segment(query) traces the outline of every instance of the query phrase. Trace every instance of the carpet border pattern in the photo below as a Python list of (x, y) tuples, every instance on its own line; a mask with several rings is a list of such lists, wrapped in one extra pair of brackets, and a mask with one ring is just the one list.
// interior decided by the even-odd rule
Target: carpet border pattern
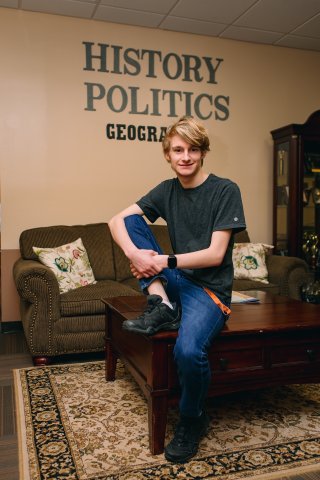
[[(60, 374), (79, 367), (91, 372), (104, 369), (104, 362), (98, 361), (84, 364), (59, 365), (41, 368), (36, 367), (14, 370), (14, 378), (18, 431), (20, 471), (20, 478), (24, 480), (40, 480), (56, 478), (74, 480), (147, 480), (156, 478), (163, 479), (177, 478), (182, 479), (205, 479), (228, 480), (262, 478), (273, 478), (277, 475), (292, 474), (319, 468), (320, 456), (320, 436), (301, 441), (290, 441), (284, 444), (264, 446), (256, 449), (248, 449), (197, 457), (186, 465), (176, 465), (164, 462), (151, 465), (146, 465), (142, 468), (121, 471), (117, 474), (89, 477), (77, 466), (82, 463), (76, 461), (77, 450), (75, 445), (70, 444), (69, 437), (61, 418), (50, 376), (53, 372)], [(42, 393), (46, 391), (45, 402)]]

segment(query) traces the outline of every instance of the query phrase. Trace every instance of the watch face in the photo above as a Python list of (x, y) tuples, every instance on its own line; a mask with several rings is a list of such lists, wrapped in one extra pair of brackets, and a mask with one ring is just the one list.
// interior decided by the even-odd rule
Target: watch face
[(177, 260), (175, 256), (173, 255), (169, 255), (168, 258), (168, 265), (169, 269), (173, 269), (176, 268), (177, 264)]

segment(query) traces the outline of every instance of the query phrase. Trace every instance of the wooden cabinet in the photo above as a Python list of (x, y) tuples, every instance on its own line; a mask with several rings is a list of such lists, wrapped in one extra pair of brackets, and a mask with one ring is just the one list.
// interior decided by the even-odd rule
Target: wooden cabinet
[(274, 187), (273, 210), (273, 243), (275, 247), (275, 253), (300, 257), (306, 259), (311, 267), (315, 267), (316, 258), (319, 250), (320, 238), (320, 109), (311, 115), (304, 124), (291, 124), (271, 131), (274, 142)]

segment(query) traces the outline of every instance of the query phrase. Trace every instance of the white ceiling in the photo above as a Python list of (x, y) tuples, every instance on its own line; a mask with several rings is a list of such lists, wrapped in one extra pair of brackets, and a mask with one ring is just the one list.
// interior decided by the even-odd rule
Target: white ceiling
[(6, 7), (89, 19), (103, 21), (126, 24), (212, 36), (222, 38), (310, 50), (320, 51), (320, 0), (0, 0), (0, 7)]

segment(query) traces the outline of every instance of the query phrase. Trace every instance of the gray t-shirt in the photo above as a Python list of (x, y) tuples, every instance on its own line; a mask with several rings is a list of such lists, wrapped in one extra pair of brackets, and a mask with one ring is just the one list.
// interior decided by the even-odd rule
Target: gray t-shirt
[[(175, 254), (192, 252), (208, 248), (211, 242), (212, 232), (221, 230), (232, 229), (234, 233), (245, 229), (245, 221), (240, 191), (237, 185), (232, 181), (210, 174), (206, 180), (196, 188), (184, 189), (177, 178), (164, 181), (140, 199), (137, 203), (149, 220), (153, 223), (160, 217), (166, 221), (173, 250)], [(232, 250), (234, 241), (232, 234), (223, 263), (219, 266), (188, 270), (182, 270), (186, 276), (196, 283), (213, 291), (225, 305), (230, 306), (233, 278)]]

